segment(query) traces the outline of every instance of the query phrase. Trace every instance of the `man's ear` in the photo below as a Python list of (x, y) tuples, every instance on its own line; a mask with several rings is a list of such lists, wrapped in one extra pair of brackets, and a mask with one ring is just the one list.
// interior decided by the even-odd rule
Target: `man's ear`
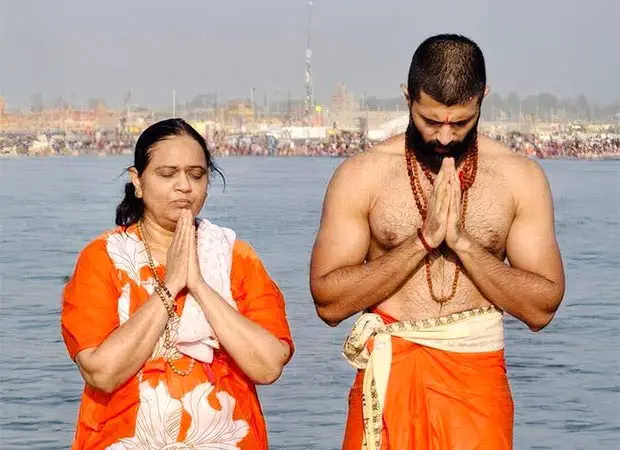
[(485, 90), (483, 96), (484, 97), (486, 97), (490, 92), (490, 86), (488, 85), (485, 86)]

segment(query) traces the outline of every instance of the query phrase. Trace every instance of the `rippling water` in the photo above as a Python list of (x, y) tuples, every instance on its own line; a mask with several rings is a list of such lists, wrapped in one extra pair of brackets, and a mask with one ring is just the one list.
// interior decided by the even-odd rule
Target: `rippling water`
[[(0, 448), (40, 450), (67, 449), (71, 440), (82, 384), (78, 372), (69, 360), (59, 334), (59, 295), (66, 277), (71, 273), (77, 253), (92, 237), (113, 226), (114, 212), (125, 179), (118, 174), (131, 162), (128, 157), (39, 158), (1, 159), (1, 242), (0, 265), (2, 301), (0, 308)], [(552, 325), (537, 335), (512, 319), (507, 321), (507, 357), (511, 384), (516, 406), (515, 449), (612, 449), (620, 439), (619, 405), (620, 359), (618, 331), (620, 327), (620, 202), (620, 162), (544, 161), (555, 195), (558, 235), (566, 267), (568, 285), (566, 298)], [(260, 389), (273, 449), (336, 449), (340, 445), (345, 417), (346, 401), (354, 370), (340, 357), (340, 348), (351, 320), (334, 330), (323, 325), (317, 318), (309, 295), (307, 275), (310, 250), (316, 232), (325, 186), (338, 160), (323, 158), (262, 159), (245, 157), (219, 160), (228, 179), (225, 192), (219, 183), (213, 186), (206, 213), (214, 222), (230, 226), (254, 245), (287, 297), (288, 311), (298, 353), (278, 384)]]

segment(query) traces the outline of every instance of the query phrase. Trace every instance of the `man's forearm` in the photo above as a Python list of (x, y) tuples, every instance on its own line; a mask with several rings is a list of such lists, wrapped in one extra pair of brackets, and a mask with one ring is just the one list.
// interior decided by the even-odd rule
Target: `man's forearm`
[(506, 265), (469, 236), (462, 238), (454, 249), (469, 276), (487, 300), (527, 324), (532, 330), (537, 331), (543, 328), (551, 321), (563, 295), (563, 288), (542, 276)]
[(312, 294), (320, 316), (327, 324), (334, 325), (355, 314), (385, 300), (395, 293), (409, 278), (428, 253), (418, 238), (415, 236), (408, 238), (405, 242), (376, 259), (361, 265), (339, 268), (321, 277), (312, 280)]

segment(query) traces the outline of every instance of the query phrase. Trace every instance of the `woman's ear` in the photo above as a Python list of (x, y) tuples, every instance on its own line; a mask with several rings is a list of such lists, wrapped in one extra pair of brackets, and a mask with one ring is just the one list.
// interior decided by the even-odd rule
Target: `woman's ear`
[(134, 185), (135, 190), (135, 194), (137, 198), (142, 198), (142, 187), (140, 178), (137, 171), (134, 166), (128, 169), (128, 170), (132, 184)]

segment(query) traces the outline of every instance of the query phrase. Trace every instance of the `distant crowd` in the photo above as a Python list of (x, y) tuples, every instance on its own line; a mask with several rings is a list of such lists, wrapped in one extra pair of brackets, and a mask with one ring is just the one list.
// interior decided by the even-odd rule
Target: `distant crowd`
[[(283, 139), (277, 140), (264, 137), (242, 137), (228, 136), (221, 134), (209, 140), (209, 146), (216, 156), (318, 156), (347, 157), (367, 150), (377, 144), (366, 139), (358, 133), (336, 135), (324, 140), (299, 140)], [(620, 159), (620, 139), (619, 135), (571, 133), (555, 133), (548, 135), (514, 132), (492, 132), (487, 134), (492, 138), (501, 142), (516, 153), (543, 158), (598, 159)]]
[[(324, 139), (295, 139), (281, 136), (277, 138), (270, 135), (236, 135), (218, 131), (206, 136), (208, 147), (216, 157), (235, 156), (297, 156), (320, 157), (348, 157), (371, 148), (378, 143), (367, 139), (362, 133), (341, 131), (333, 134)], [(620, 159), (620, 134), (602, 133), (587, 133), (580, 131), (558, 131), (546, 134), (536, 133), (507, 132), (498, 130), (492, 130), (485, 133), (492, 138), (498, 140), (517, 153), (540, 158), (603, 159)], [(136, 137), (107, 132), (96, 139), (92, 135), (70, 136), (59, 134), (52, 135), (12, 134), (0, 134), (0, 155), (34, 155), (39, 156), (65, 154), (75, 155), (91, 153), (108, 154), (132, 153)]]
[(229, 135), (220, 132), (216, 132), (211, 136), (206, 137), (208, 146), (215, 156), (313, 156), (347, 157), (366, 150), (374, 145), (359, 133), (340, 132), (322, 140), (308, 139), (275, 138), (271, 136), (249, 136)]
[(534, 155), (540, 158), (598, 159), (615, 159), (620, 158), (620, 139), (619, 135), (603, 134), (585, 134), (577, 132), (558, 132), (545, 135), (526, 133), (512, 132), (508, 133), (501, 133), (489, 134), (489, 136), (501, 142), (515, 152), (530, 155)]

